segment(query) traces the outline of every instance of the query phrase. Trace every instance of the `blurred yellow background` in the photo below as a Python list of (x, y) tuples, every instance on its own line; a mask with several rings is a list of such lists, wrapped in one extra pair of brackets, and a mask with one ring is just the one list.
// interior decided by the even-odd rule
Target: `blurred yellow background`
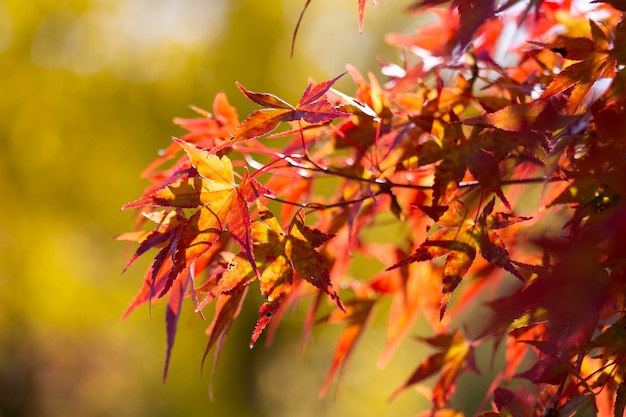
[[(248, 305), (231, 331), (215, 376), (215, 401), (208, 399), (208, 383), (211, 358), (201, 377), (200, 360), (206, 343), (205, 324), (187, 308), (180, 322), (167, 383), (161, 381), (165, 351), (164, 306), (142, 307), (123, 322), (119, 318), (138, 288), (149, 259), (141, 260), (122, 276), (121, 271), (131, 253), (124, 243), (114, 241), (112, 236), (133, 228), (133, 213), (119, 211), (123, 204), (139, 197), (145, 185), (138, 174), (174, 136), (184, 133), (170, 122), (174, 116), (193, 117), (188, 104), (210, 109), (214, 94), (224, 90), (243, 117), (256, 107), (243, 98), (234, 85), (236, 79), (252, 91), (269, 91), (295, 103), (310, 76), (319, 81), (338, 76), (349, 62), (364, 72), (377, 69), (376, 56), (397, 60), (396, 52), (383, 44), (384, 32), (411, 30), (411, 18), (400, 13), (404, 2), (389, 0), (367, 10), (364, 34), (358, 34), (355, 0), (313, 0), (302, 24), (292, 60), (289, 56), (291, 34), (305, 0), (8, 0), (0, 1), (0, 298), (0, 417), (38, 416), (346, 416), (415, 415), (428, 404), (421, 396), (409, 392), (390, 404), (386, 400), (418, 364), (417, 344), (409, 341), (385, 370), (374, 365), (384, 342), (384, 315), (380, 316), (362, 342), (334, 396), (321, 401), (316, 396), (329, 365), (339, 328), (320, 328), (302, 359), (296, 355), (302, 313), (296, 312), (284, 324), (274, 347), (246, 347), (256, 316), (256, 305)], [(337, 83), (348, 94), (354, 93), (349, 79)]]

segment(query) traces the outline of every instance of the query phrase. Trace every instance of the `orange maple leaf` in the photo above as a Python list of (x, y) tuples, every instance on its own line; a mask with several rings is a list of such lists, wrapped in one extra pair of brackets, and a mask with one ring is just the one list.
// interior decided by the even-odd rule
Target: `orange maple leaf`
[(527, 217), (521, 217), (499, 212), (492, 214), (495, 202), (494, 197), (485, 207), (476, 222), (469, 218), (466, 211), (455, 209), (450, 210), (437, 221), (441, 227), (436, 231), (417, 248), (414, 253), (404, 260), (386, 269), (391, 270), (410, 263), (428, 261), (442, 256), (447, 255), (443, 270), (443, 292), (441, 304), (440, 318), (443, 318), (447, 305), (453, 292), (460, 283), (474, 261), (478, 251), (486, 261), (511, 273), (524, 282), (524, 279), (518, 270), (513, 266), (503, 242), (493, 230), (503, 228), (516, 223), (531, 219)]
[(348, 118), (350, 114), (339, 110), (326, 99), (326, 94), (335, 82), (345, 74), (342, 74), (332, 79), (318, 83), (309, 83), (296, 107), (272, 94), (253, 92), (248, 90), (237, 82), (237, 86), (246, 97), (265, 108), (252, 112), (232, 133), (230, 139), (217, 146), (213, 150), (218, 151), (239, 142), (260, 137), (272, 132), (283, 122), (300, 120), (313, 124), (322, 124), (338, 118)]
[[(250, 348), (254, 345), (261, 333), (275, 315), (279, 312), (292, 288), (296, 277), (301, 278), (320, 289), (334, 299), (340, 309), (344, 310), (343, 305), (331, 284), (326, 262), (316, 249), (333, 236), (305, 226), (303, 209), (297, 212), (286, 232), (282, 229), (277, 220), (271, 212), (259, 203), (259, 220), (252, 223), (251, 232), (254, 248), (255, 263), (258, 268), (261, 292), (266, 301), (260, 308), (258, 320), (250, 341)], [(231, 262), (206, 300), (201, 303), (200, 308), (221, 294), (229, 293), (250, 283), (257, 278), (253, 265), (246, 254), (239, 253)]]
[[(168, 241), (167, 251), (172, 254), (173, 266), (168, 279), (171, 283), (178, 274), (209, 249), (226, 229), (255, 269), (250, 227), (251, 221), (247, 205), (262, 195), (270, 193), (268, 189), (246, 174), (240, 183), (236, 185), (232, 163), (226, 155), (221, 158), (180, 139), (174, 139), (185, 151), (197, 175), (185, 176), (181, 179), (148, 194), (136, 201), (125, 205), (123, 209), (150, 206), (158, 206), (182, 209), (187, 208), (198, 208), (191, 216), (178, 222), (164, 239)], [(155, 269), (159, 269), (160, 265), (154, 265)], [(165, 292), (170, 287), (166, 285)]]

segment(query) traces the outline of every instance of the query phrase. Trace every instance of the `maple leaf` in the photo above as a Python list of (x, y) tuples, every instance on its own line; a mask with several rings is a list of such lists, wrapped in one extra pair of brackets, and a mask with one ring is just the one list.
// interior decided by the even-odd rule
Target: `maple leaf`
[(330, 277), (323, 258), (315, 249), (332, 237), (316, 229), (310, 228), (304, 225), (304, 214), (302, 210), (297, 212), (287, 233), (284, 232), (273, 215), (268, 211), (262, 210), (260, 216), (261, 221), (255, 229), (255, 234), (263, 236), (259, 241), (266, 243), (255, 246), (260, 261), (265, 267), (260, 277), (261, 285), (261, 291), (267, 301), (261, 308), (258, 321), (249, 345), (253, 345), (271, 318), (283, 304), (290, 289), (295, 274), (326, 293), (335, 300), (340, 309), (344, 309), (342, 304), (331, 284)]
[[(423, 55), (436, 57), (448, 55), (451, 53), (454, 46), (454, 40), (458, 32), (459, 26), (458, 16), (455, 12), (437, 8), (429, 10), (437, 16), (438, 22), (419, 26), (416, 33), (409, 35), (397, 33), (390, 33), (385, 36), (386, 41), (392, 45), (408, 49), (418, 47)], [(414, 5), (408, 7), (406, 11), (411, 12), (423, 6), (421, 5)]]
[(387, 268), (391, 270), (410, 263), (428, 261), (442, 256), (447, 255), (443, 270), (443, 293), (441, 304), (440, 318), (443, 318), (447, 305), (452, 294), (472, 264), (478, 251), (486, 261), (511, 273), (524, 282), (524, 279), (511, 262), (503, 242), (493, 230), (502, 228), (523, 221), (529, 220), (529, 217), (521, 217), (510, 215), (506, 213), (492, 213), (495, 202), (495, 197), (486, 205), (476, 223), (472, 220), (467, 218), (467, 214), (454, 210), (449, 210), (450, 214), (441, 218), (439, 223), (442, 227), (425, 240), (408, 258)]
[[(435, 177), (433, 185), (433, 206), (444, 205), (455, 186), (463, 179), (467, 166), (467, 157), (469, 149), (468, 142), (459, 124), (441, 122), (441, 138), (434, 138), (418, 145), (407, 148), (404, 152), (396, 169), (401, 170), (413, 165), (420, 167), (438, 163), (435, 167)], [(452, 112), (450, 117), (457, 118)]]
[[(239, 185), (235, 183), (232, 163), (226, 155), (221, 158), (179, 139), (174, 139), (185, 151), (192, 165), (197, 170), (198, 176), (186, 177), (148, 194), (136, 201), (125, 205), (123, 209), (151, 206), (158, 206), (180, 208), (198, 208), (198, 210), (179, 224), (165, 236), (159, 238), (169, 242), (157, 258), (161, 263), (167, 254), (172, 254), (173, 266), (168, 279), (171, 283), (179, 273), (208, 250), (220, 237), (223, 231), (227, 230), (232, 238), (246, 255), (251, 264), (255, 266), (253, 253), (250, 226), (251, 221), (247, 204), (252, 202), (262, 195), (271, 192), (246, 174)], [(138, 253), (143, 253), (146, 249), (140, 246)], [(160, 270), (160, 265), (156, 264), (153, 269)], [(170, 287), (166, 285), (165, 292)]]
[(564, 381), (571, 372), (576, 373), (570, 363), (569, 352), (563, 353), (556, 344), (552, 342), (542, 341), (523, 341), (538, 349), (543, 355), (535, 362), (531, 368), (516, 375), (516, 377), (527, 379), (537, 384), (543, 384), (558, 385)]
[(541, 291), (533, 280), (510, 295), (489, 301), (487, 304), (494, 312), (491, 319), (477, 337), (479, 339), (489, 336), (495, 336), (499, 341), (505, 333), (517, 330), (521, 328), (525, 329), (546, 322), (546, 313), (539, 308), (539, 300), (541, 296)]
[(175, 210), (169, 211), (154, 211), (141, 213), (143, 217), (156, 223), (157, 227), (151, 231), (141, 231), (119, 235), (115, 239), (133, 241), (139, 243), (139, 247), (124, 268), (124, 272), (143, 254), (152, 248), (164, 246), (162, 244), (169, 240), (176, 231), (178, 227), (185, 219), (183, 214)]
[(510, 105), (491, 113), (473, 117), (463, 120), (463, 124), (470, 125), (479, 125), (492, 126), (499, 129), (510, 132), (528, 132), (532, 131), (541, 132), (548, 130), (557, 130), (574, 121), (576, 117), (561, 115), (558, 109), (560, 107), (555, 100), (537, 100), (529, 103)]
[[(335, 301), (340, 309), (344, 308), (330, 281), (330, 277), (323, 258), (316, 249), (333, 236), (304, 225), (304, 214), (302, 210), (296, 213), (287, 232), (282, 229), (274, 215), (259, 203), (259, 220), (252, 223), (251, 231), (254, 244), (255, 265), (258, 269), (261, 292), (266, 301), (259, 310), (259, 317), (251, 338), (250, 347), (254, 345), (261, 333), (285, 302), (296, 277), (303, 279), (327, 294)], [(235, 256), (211, 293), (210, 298), (226, 293), (247, 285), (258, 277), (248, 256), (240, 254)]]
[(300, 99), (297, 106), (293, 106), (274, 95), (266, 93), (249, 92), (243, 85), (237, 83), (237, 87), (249, 99), (265, 108), (253, 112), (233, 131), (229, 140), (212, 149), (216, 152), (239, 142), (260, 137), (272, 132), (283, 122), (300, 120), (313, 124), (320, 124), (329, 122), (334, 119), (350, 117), (350, 114), (340, 111), (325, 98), (327, 92), (337, 80), (346, 73), (343, 73), (333, 79), (318, 83), (310, 82)]
[[(178, 321), (182, 307), (184, 295), (191, 278), (190, 272), (186, 270), (176, 276), (176, 279), (170, 284), (171, 288), (169, 295), (166, 311), (166, 326), (167, 344), (165, 364), (163, 374), (163, 381), (165, 381), (167, 377), (171, 355), (175, 337)], [(193, 266), (188, 267), (192, 268)]]
[[(216, 141), (224, 140), (239, 124), (238, 114), (235, 108), (229, 103), (225, 93), (220, 92), (215, 95), (212, 108), (213, 114), (192, 105), (191, 109), (203, 117), (197, 118), (174, 118), (174, 123), (188, 131), (182, 138), (185, 142), (194, 143), (197, 147), (204, 148), (211, 148), (216, 145)], [(159, 156), (142, 172), (141, 177), (156, 180), (158, 176), (157, 169), (167, 161), (175, 157), (180, 152), (181, 148), (177, 143), (173, 143), (164, 150), (159, 152)]]
[[(183, 301), (190, 298), (199, 314), (212, 301), (215, 313), (207, 330), (208, 342), (202, 361), (214, 350), (215, 360), (253, 282), (258, 281), (263, 300), (250, 341), (251, 348), (265, 331), (268, 342), (288, 305), (311, 295), (303, 336), (306, 340), (315, 323), (343, 324), (321, 392), (323, 396), (346, 365), (381, 300), (388, 308), (386, 339), (378, 364), (385, 363), (421, 315), (443, 333), (423, 340), (434, 349), (391, 397), (434, 376), (432, 416), (459, 417), (447, 404), (462, 372), (476, 370), (473, 348), (494, 339), (494, 353), (506, 337), (505, 364), (488, 390), (519, 376), (528, 395), (502, 388), (493, 391), (493, 410), (479, 414), (484, 417), (523, 417), (540, 414), (621, 415), (626, 407), (623, 295), (626, 288), (624, 182), (626, 23), (610, 5), (621, 9), (622, 1), (606, 1), (599, 8), (602, 23), (590, 22), (574, 1), (510, 0), (411, 0), (409, 10), (427, 7), (440, 22), (420, 27), (413, 36), (391, 35), (386, 39), (423, 59), (402, 58), (398, 65), (381, 59), (384, 84), (349, 67), (356, 89), (353, 97), (331, 89), (339, 77), (319, 83), (310, 82), (295, 105), (271, 94), (250, 91), (238, 83), (241, 92), (260, 107), (241, 123), (222, 93), (215, 97), (212, 114), (194, 107), (201, 117), (174, 121), (188, 132), (181, 141), (175, 140), (145, 173), (151, 184), (140, 199), (124, 207), (141, 209), (141, 226), (152, 222), (153, 231), (136, 230), (118, 237), (138, 244), (126, 268), (153, 248), (157, 253), (125, 315), (140, 305), (162, 297), (166, 304), (166, 376)], [(499, 231), (529, 218), (511, 214), (509, 199), (530, 210), (523, 187), (544, 182), (541, 206), (545, 222), (516, 236), (522, 262), (512, 261), (503, 241), (516, 234)], [(470, 307), (499, 287), (505, 277), (500, 268), (521, 280), (508, 296), (484, 301), (494, 314), (474, 341), (449, 326), (462, 324)], [(352, 279), (360, 255), (371, 255), (388, 269)], [(231, 145), (257, 173), (236, 175), (226, 153)], [(349, 282), (346, 306), (340, 301), (330, 276)], [(271, 189), (280, 190), (271, 207), (278, 219), (257, 200)], [(338, 304), (326, 317), (315, 320), (326, 296)], [(376, 234), (386, 222), (398, 219), (402, 233)], [(367, 0), (357, 0), (359, 30), (363, 28)], [(303, 208), (315, 213), (314, 224), (305, 227)], [(532, 40), (533, 50), (522, 51), (521, 35)], [(539, 265), (531, 251), (538, 247), (545, 255)], [(260, 137), (287, 139), (272, 147)], [(493, 212), (497, 197), (509, 212)], [(310, 1), (305, 0), (292, 42)], [(163, 161), (183, 156), (163, 170)], [(274, 133), (286, 121), (290, 129)], [(255, 179), (269, 178), (264, 187)], [(331, 188), (321, 183), (332, 178)], [(515, 36), (507, 39), (508, 27)]]
[[(512, 336), (506, 338), (505, 347), (505, 356), (506, 364), (502, 370), (502, 374), (507, 381), (512, 379), (518, 372), (519, 367), (526, 355), (531, 350), (529, 344), (521, 343), (519, 339), (522, 337), (517, 338), (511, 335)], [(531, 338), (540, 331), (545, 330), (542, 326), (536, 325), (538, 326), (519, 327), (510, 333), (523, 333), (525, 339)], [(499, 347), (502, 339), (498, 336), (496, 336), (494, 342), (494, 350)], [(492, 355), (492, 360), (495, 358)]]
[(594, 22), (590, 21), (593, 39), (561, 37), (551, 44), (534, 43), (557, 52), (576, 62), (568, 66), (562, 71), (558, 73), (545, 89), (541, 96), (543, 101), (572, 88), (567, 101), (566, 112), (572, 114), (580, 113), (580, 109), (596, 81), (602, 78), (614, 78), (617, 71), (617, 61), (609, 53), (609, 42), (607, 36)]
[(396, 167), (398, 171), (435, 164), (434, 169), (434, 180), (432, 188), (432, 207), (427, 214), (433, 219), (437, 218), (437, 207), (444, 207), (448, 200), (452, 197), (460, 182), (464, 179), (467, 169), (482, 187), (496, 194), (506, 207), (510, 209), (510, 205), (501, 188), (501, 165), (513, 151), (525, 145), (524, 152), (535, 151), (541, 144), (542, 135), (525, 132), (521, 135), (510, 134), (505, 138), (500, 137), (495, 131), (488, 129), (476, 129), (470, 137), (466, 138), (460, 121), (454, 111), (449, 111), (448, 116), (451, 122), (438, 120), (436, 126), (432, 122), (428, 125), (435, 137), (416, 146), (412, 145), (405, 149)]
[[(152, 263), (147, 273), (140, 291), (134, 298), (123, 314), (122, 319), (124, 319), (139, 306), (147, 302), (151, 302), (156, 297), (160, 298), (167, 294), (168, 298), (166, 310), (166, 356), (163, 374), (163, 381), (167, 378), (168, 369), (183, 301), (187, 288), (194, 285), (193, 281), (192, 272), (195, 268), (194, 263), (210, 262), (226, 247), (227, 239), (221, 238), (195, 261), (178, 273), (172, 279), (174, 268), (171, 254), (172, 242), (166, 243), (159, 252)], [(128, 263), (127, 268), (142, 254), (151, 248), (161, 246), (177, 232), (184, 218), (178, 211), (156, 212), (143, 213), (144, 216), (158, 224), (158, 228), (146, 235), (139, 235), (140, 247)]]
[(394, 399), (408, 387), (418, 383), (441, 371), (440, 377), (433, 388), (433, 403), (436, 408), (442, 408), (450, 396), (454, 391), (457, 380), (463, 370), (468, 370), (479, 373), (475, 361), (473, 345), (467, 341), (460, 332), (439, 334), (429, 338), (419, 338), (424, 342), (436, 349), (435, 353), (423, 360), (406, 382), (391, 395), (390, 400)]
[[(606, 301), (607, 292), (606, 283), (606, 273), (580, 243), (571, 241), (558, 245), (553, 242), (540, 242), (547, 249), (541, 266), (519, 266), (530, 269), (536, 276), (510, 295), (487, 303), (495, 311), (491, 319), (479, 337), (494, 336), (498, 339), (506, 333), (519, 339), (522, 335), (529, 340), (520, 340), (525, 343), (530, 344), (542, 353), (539, 359), (530, 369), (517, 375), (536, 383), (559, 384), (570, 375), (578, 377), (577, 365), (574, 365), (575, 357), (584, 349), (592, 350), (604, 346), (607, 341), (619, 351), (619, 344), (616, 339), (623, 330), (617, 326), (608, 328), (594, 340), (588, 342), (592, 334), (597, 331), (601, 308)], [(553, 255), (561, 257), (564, 261), (550, 265), (548, 251)], [(608, 360), (615, 351), (606, 351)]]
[(493, 17), (495, 13), (495, 0), (466, 0), (464, 1), (458, 1), (458, 8), (460, 16), (460, 25), (459, 32), (457, 35), (457, 41), (460, 48), (463, 49), (469, 44), (475, 32), (482, 26), (484, 22)]
[[(449, 8), (456, 8), (460, 17), (460, 23), (453, 30), (454, 36), (449, 43), (450, 47), (449, 52), (459, 53), (466, 48), (475, 32), (489, 19), (494, 16), (495, 10), (494, 0), (454, 0)], [(409, 5), (406, 10), (412, 12), (422, 8), (440, 5), (448, 2), (443, 0), (420, 0)], [(441, 25), (450, 25), (449, 21), (443, 21)]]

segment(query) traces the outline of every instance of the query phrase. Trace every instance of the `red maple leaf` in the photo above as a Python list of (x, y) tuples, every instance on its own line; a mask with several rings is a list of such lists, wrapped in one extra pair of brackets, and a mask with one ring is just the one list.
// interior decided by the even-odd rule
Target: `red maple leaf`
[[(296, 278), (303, 279), (324, 292), (336, 301), (339, 308), (343, 310), (343, 306), (331, 284), (329, 275), (323, 257), (315, 250), (333, 236), (308, 227), (304, 225), (304, 214), (301, 209), (293, 219), (289, 228), (285, 233), (273, 214), (259, 203), (259, 220), (253, 223), (251, 229), (252, 239), (255, 243), (254, 248), (254, 265), (245, 253), (235, 256), (213, 290), (209, 293), (208, 301), (220, 295), (248, 285), (258, 277), (262, 294), (266, 300), (259, 310), (259, 317), (250, 342), (250, 348), (254, 345), (263, 330), (284, 304)], [(259, 272), (255, 274), (255, 264)]]
[(476, 222), (467, 217), (467, 212), (459, 211), (458, 206), (449, 211), (447, 216), (442, 216), (438, 222), (441, 228), (436, 231), (419, 246), (414, 253), (404, 260), (389, 267), (388, 271), (410, 263), (428, 261), (442, 256), (447, 255), (443, 270), (443, 293), (440, 316), (442, 318), (452, 293), (460, 283), (474, 261), (477, 251), (491, 264), (503, 268), (523, 281), (524, 279), (511, 262), (503, 242), (493, 230), (531, 219), (527, 217), (519, 217), (504, 213), (492, 213), (495, 202), (495, 197), (485, 207), (481, 215)]
[[(250, 262), (254, 265), (248, 204), (270, 191), (246, 174), (239, 184), (235, 183), (232, 164), (226, 156), (220, 158), (179, 139), (174, 139), (184, 150), (198, 175), (185, 175), (180, 179), (155, 191), (148, 193), (137, 201), (127, 204), (123, 208), (163, 207), (176, 209), (176, 217), (169, 216), (163, 226), (157, 229), (142, 242), (131, 262), (152, 247), (160, 246), (161, 249), (152, 266), (152, 284), (154, 287), (157, 276), (161, 277), (165, 261), (171, 259), (171, 264), (160, 289), (160, 295), (167, 293), (177, 276), (210, 250), (225, 230), (246, 255)], [(185, 215), (181, 209), (197, 209), (189, 216)]]
[(253, 112), (233, 131), (229, 140), (215, 147), (213, 151), (218, 151), (239, 142), (263, 136), (275, 130), (282, 122), (295, 121), (302, 121), (313, 124), (320, 124), (329, 122), (334, 119), (350, 117), (348, 113), (340, 111), (325, 98), (326, 93), (343, 74), (332, 79), (319, 83), (309, 83), (297, 105), (293, 106), (272, 94), (252, 92), (244, 88), (241, 84), (237, 83), (237, 86), (244, 95), (254, 102), (265, 107)]

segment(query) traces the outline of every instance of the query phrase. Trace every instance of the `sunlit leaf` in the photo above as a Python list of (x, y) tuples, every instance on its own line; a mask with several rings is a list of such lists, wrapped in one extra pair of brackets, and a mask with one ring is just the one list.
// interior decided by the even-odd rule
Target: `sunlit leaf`
[(326, 100), (325, 95), (335, 82), (342, 74), (333, 79), (319, 83), (309, 83), (297, 106), (293, 106), (272, 94), (251, 92), (238, 83), (238, 87), (246, 97), (258, 104), (267, 108), (254, 111), (233, 131), (229, 140), (220, 145), (213, 148), (215, 152), (230, 146), (235, 143), (264, 136), (275, 130), (282, 122), (303, 120), (312, 124), (325, 123), (338, 118), (345, 118), (350, 115), (341, 111)]
[[(195, 106), (196, 118), (174, 120), (186, 133), (166, 148), (144, 173), (149, 185), (139, 198), (123, 207), (138, 210), (136, 229), (117, 237), (137, 245), (126, 268), (151, 251), (153, 256), (138, 293), (125, 313), (163, 298), (166, 311), (166, 374), (184, 299), (188, 298), (203, 320), (209, 303), (215, 304), (204, 358), (215, 349), (215, 360), (250, 288), (259, 288), (258, 315), (251, 334), (250, 348), (265, 334), (269, 343), (286, 313), (309, 299), (302, 340), (308, 340), (314, 324), (336, 323), (342, 326), (321, 394), (325, 394), (342, 372), (378, 308), (385, 321), (379, 365), (386, 365), (408, 334), (415, 330), (429, 350), (413, 367), (406, 381), (392, 393), (392, 399), (412, 386), (429, 397), (431, 417), (459, 417), (450, 404), (461, 376), (478, 370), (473, 349), (492, 341), (490, 373), (482, 378), (477, 414), (484, 417), (585, 416), (623, 415), (625, 401), (623, 374), (626, 355), (624, 312), (626, 285), (625, 131), (626, 109), (626, 29), (619, 2), (582, 6), (573, 0), (543, 1), (413, 0), (407, 11), (427, 13), (413, 34), (389, 34), (386, 40), (400, 52), (379, 60), (381, 76), (347, 67), (354, 89), (345, 93), (332, 88), (342, 75), (319, 83), (310, 81), (295, 105), (269, 93), (251, 91), (236, 83), (243, 96), (261, 107), (240, 121), (237, 112), (219, 92), (210, 113)], [(363, 29), (366, 0), (357, 1), (359, 31)], [(434, 332), (425, 334), (419, 322), (422, 315)], [(303, 14), (311, 2), (306, 0), (294, 32), (292, 46)], [(473, 307), (485, 304), (488, 316)]]
[(238, 88), (247, 98), (261, 106), (276, 109), (284, 109), (293, 110), (293, 106), (272, 94), (266, 93), (260, 93), (248, 91), (244, 86), (237, 82), (235, 83)]
[(167, 344), (165, 364), (163, 374), (163, 381), (165, 381), (167, 377), (171, 355), (175, 337), (178, 321), (182, 306), (184, 294), (186, 290), (188, 282), (190, 278), (189, 273), (182, 272), (177, 277), (171, 285), (171, 289), (169, 293), (169, 297), (166, 312), (166, 324)]
[[(474, 261), (477, 251), (488, 262), (511, 273), (523, 281), (523, 277), (511, 262), (503, 242), (495, 232), (489, 230), (489, 226), (504, 227), (510, 225), (504, 220), (510, 216), (503, 213), (496, 213), (492, 215), (495, 199), (492, 199), (484, 208), (477, 224), (470, 220), (460, 216), (456, 209), (452, 210), (449, 216), (441, 218), (443, 222), (443, 227), (435, 232), (421, 244), (414, 253), (402, 261), (390, 266), (386, 270), (392, 270), (410, 263), (428, 261), (441, 256), (447, 255), (443, 270), (443, 292), (441, 302), (440, 318), (442, 318), (453, 291), (456, 289)], [(511, 224), (529, 219), (528, 218), (511, 216)]]

